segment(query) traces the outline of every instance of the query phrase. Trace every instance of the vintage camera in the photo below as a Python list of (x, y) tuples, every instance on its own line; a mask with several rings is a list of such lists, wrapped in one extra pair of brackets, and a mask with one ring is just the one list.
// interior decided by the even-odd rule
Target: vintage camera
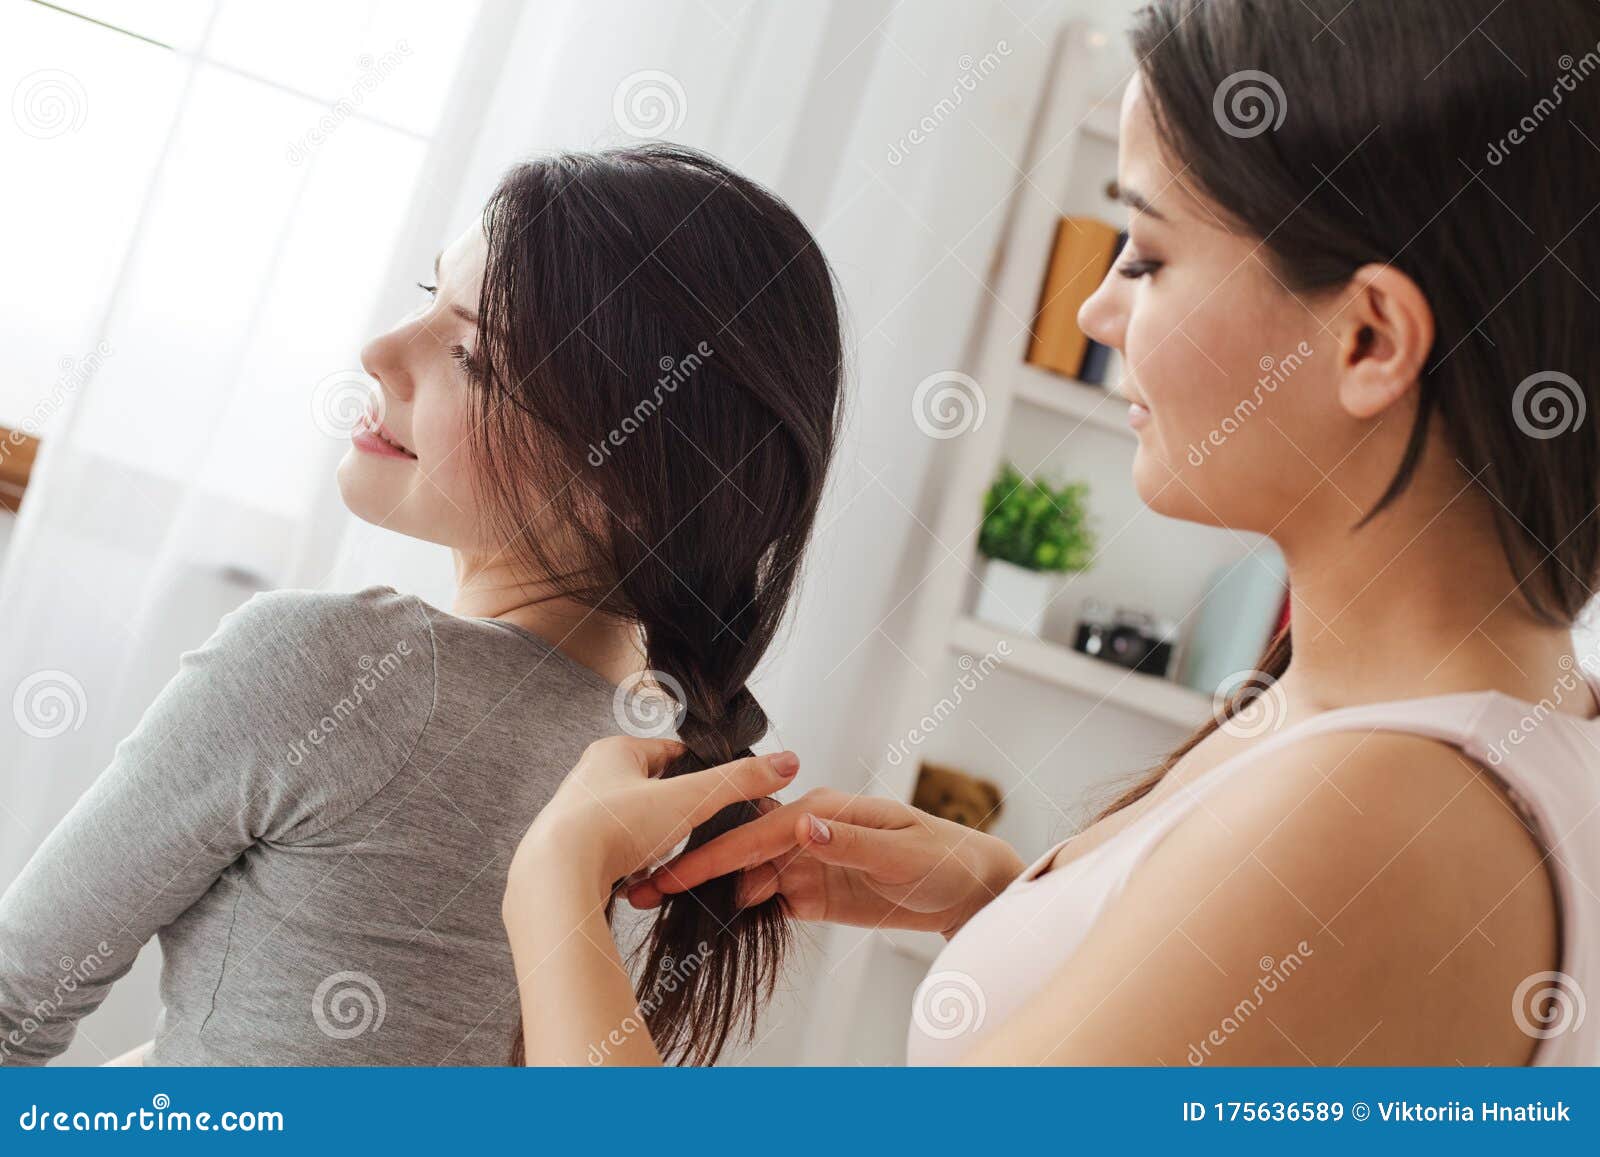
[(1113, 611), (1099, 600), (1089, 599), (1084, 602), (1074, 646), (1081, 653), (1139, 672), (1164, 677), (1168, 674), (1175, 647), (1176, 623), (1141, 611), (1119, 607)]

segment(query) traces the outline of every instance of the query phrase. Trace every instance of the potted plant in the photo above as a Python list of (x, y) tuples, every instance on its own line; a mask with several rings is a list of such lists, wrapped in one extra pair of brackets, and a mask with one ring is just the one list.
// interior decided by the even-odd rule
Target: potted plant
[(986, 561), (975, 616), (991, 624), (1039, 636), (1046, 612), (1063, 574), (1087, 569), (1096, 547), (1086, 508), (1089, 485), (1080, 482), (1057, 485), (1028, 477), (1006, 462), (986, 494), (978, 546)]

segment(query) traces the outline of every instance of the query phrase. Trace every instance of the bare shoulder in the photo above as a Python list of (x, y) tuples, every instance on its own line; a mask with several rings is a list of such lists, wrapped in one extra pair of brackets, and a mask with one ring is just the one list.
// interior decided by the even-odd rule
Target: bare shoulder
[[(1513, 1015), (1513, 995), (1526, 976), (1558, 967), (1557, 905), (1543, 850), (1491, 772), (1449, 744), (1401, 732), (1333, 732), (1290, 743), (1265, 767), (1257, 767), (1208, 794), (1151, 857), (1150, 871), (1163, 874), (1203, 861), (1209, 879), (1223, 882), (1217, 893), (1253, 894), (1263, 912), (1276, 912), (1280, 944), (1260, 957), (1280, 959), (1302, 940), (1316, 954), (1324, 979), (1304, 986), (1308, 1000), (1332, 998), (1356, 1020), (1347, 1053), (1315, 1058), (1318, 1063), (1522, 1063), (1535, 1043)], [(1194, 934), (1202, 949), (1209, 933), (1221, 945), (1228, 933), (1202, 924)], [(1308, 1031), (1321, 1016), (1305, 1009)]]
[(1536, 1045), (1512, 1007), (1519, 985), (1534, 973), (1558, 968), (1555, 899), (1539, 845), (1488, 772), (1446, 744), (1403, 734), (1357, 732), (1315, 736), (1294, 742), (1203, 794), (1137, 867), (1052, 978), (968, 1058), (974, 1063), (1155, 1064), (1522, 1064)]

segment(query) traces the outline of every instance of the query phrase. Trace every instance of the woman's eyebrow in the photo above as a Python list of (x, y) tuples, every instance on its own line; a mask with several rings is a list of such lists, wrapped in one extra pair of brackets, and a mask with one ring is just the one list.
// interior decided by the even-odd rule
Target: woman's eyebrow
[[(450, 311), (466, 323), (476, 326), (479, 320), (476, 313), (458, 304), (452, 304)], [(441, 276), (440, 272), (442, 257), (442, 249), (435, 257), (433, 268), (435, 284), (439, 283)]]
[(1116, 200), (1137, 212), (1147, 215), (1159, 221), (1167, 222), (1168, 218), (1153, 206), (1149, 199), (1139, 192), (1118, 182)]

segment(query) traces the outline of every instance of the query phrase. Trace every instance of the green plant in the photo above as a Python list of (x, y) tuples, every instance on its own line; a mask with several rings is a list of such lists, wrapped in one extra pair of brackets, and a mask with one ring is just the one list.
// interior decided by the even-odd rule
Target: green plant
[(1089, 525), (1086, 504), (1089, 486), (1080, 482), (1055, 486), (1024, 476), (1013, 464), (1005, 463), (986, 494), (978, 547), (985, 556), (1034, 570), (1060, 572), (1085, 570), (1090, 564), (1095, 547), (1095, 536)]

